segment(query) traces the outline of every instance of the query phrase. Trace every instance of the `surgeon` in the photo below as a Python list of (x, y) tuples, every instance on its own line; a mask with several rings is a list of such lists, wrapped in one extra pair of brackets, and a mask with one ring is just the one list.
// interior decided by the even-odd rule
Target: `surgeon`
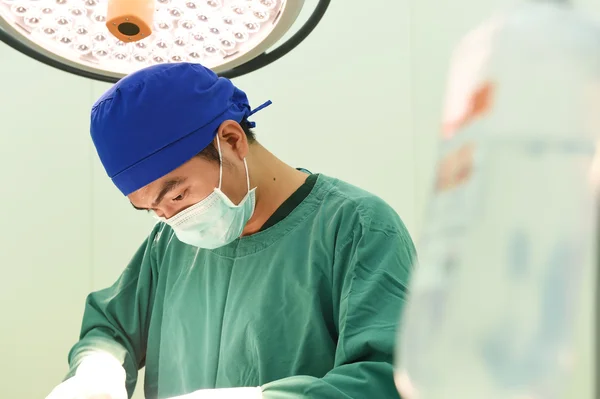
[(415, 249), (404, 224), (392, 208), (378, 197), (337, 179), (288, 166), (256, 141), (250, 116), (262, 107), (252, 109), (244, 92), (199, 64), (180, 63), (153, 66), (123, 78), (100, 98), (91, 110), (91, 135), (101, 161), (110, 179), (135, 208), (153, 215), (158, 222), (113, 286), (88, 295), (79, 340), (69, 353), (70, 373), (47, 399), (125, 399), (133, 394), (139, 369), (145, 367), (145, 398), (152, 399), (184, 398), (189, 399), (371, 399), (398, 398), (393, 379), (392, 357), (396, 326), (407, 297), (406, 289), (415, 259)]

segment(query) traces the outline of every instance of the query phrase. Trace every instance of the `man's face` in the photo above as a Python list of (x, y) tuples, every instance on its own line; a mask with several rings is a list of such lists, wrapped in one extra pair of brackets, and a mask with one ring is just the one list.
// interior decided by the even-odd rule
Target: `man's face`
[[(196, 156), (178, 168), (128, 196), (133, 206), (137, 209), (154, 211), (157, 215), (168, 219), (187, 208), (201, 201), (210, 195), (219, 184), (219, 162), (214, 160)], [(241, 127), (233, 121), (226, 121), (221, 126), (217, 137), (220, 141), (223, 160), (223, 168), (222, 191), (233, 203), (238, 204), (247, 193), (246, 174), (243, 160), (248, 152), (248, 143)], [(217, 149), (216, 139), (213, 143)]]

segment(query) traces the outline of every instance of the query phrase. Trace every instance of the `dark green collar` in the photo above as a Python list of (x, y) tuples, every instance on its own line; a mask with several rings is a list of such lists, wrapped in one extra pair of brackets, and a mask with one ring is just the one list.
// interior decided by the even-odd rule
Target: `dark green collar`
[(298, 188), (273, 214), (265, 223), (259, 231), (263, 231), (271, 227), (285, 219), (288, 215), (302, 203), (311, 192), (319, 176), (315, 174), (310, 174), (303, 185)]

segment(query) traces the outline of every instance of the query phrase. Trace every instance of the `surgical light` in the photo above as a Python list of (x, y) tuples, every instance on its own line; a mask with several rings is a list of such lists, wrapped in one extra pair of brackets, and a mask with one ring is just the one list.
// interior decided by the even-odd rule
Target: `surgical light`
[(273, 62), (289, 52), (304, 40), (319, 23), (328, 7), (330, 0), (319, 0), (307, 22), (288, 40), (273, 50), (267, 51), (279, 41), (293, 25), (305, 4), (304, 0), (0, 0), (0, 40), (21, 52), (46, 64), (77, 75), (108, 82), (115, 82), (128, 73), (154, 64), (178, 62), (199, 62), (223, 76), (233, 78), (253, 71)]

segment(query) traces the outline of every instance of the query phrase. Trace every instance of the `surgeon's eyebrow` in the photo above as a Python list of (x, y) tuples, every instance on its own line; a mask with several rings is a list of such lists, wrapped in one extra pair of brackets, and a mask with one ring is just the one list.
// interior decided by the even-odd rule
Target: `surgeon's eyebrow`
[[(159, 193), (156, 198), (152, 204), (152, 208), (157, 207), (167, 194), (168, 194), (186, 181), (188, 177), (179, 177), (164, 182)], [(145, 208), (141, 208), (136, 206), (132, 203), (133, 207), (138, 210), (148, 210)]]

